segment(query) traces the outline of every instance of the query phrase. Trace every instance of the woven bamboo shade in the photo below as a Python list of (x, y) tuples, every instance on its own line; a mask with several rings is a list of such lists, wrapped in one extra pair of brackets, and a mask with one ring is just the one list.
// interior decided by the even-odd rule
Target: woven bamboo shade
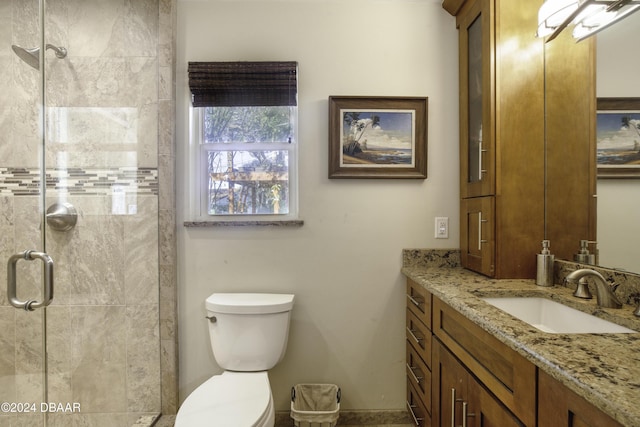
[(189, 85), (192, 95), (192, 103), (194, 107), (249, 106), (297, 106), (297, 62), (188, 62)]

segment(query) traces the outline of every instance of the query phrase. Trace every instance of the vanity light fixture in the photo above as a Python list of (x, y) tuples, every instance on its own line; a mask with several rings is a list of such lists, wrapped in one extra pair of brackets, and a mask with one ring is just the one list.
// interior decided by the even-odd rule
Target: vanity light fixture
[(538, 14), (538, 27), (536, 37), (546, 37), (553, 33), (576, 11), (579, 6), (579, 0), (546, 0), (539, 9)]
[(537, 37), (547, 37), (546, 42), (553, 40), (570, 24), (574, 24), (573, 36), (578, 42), (604, 29), (634, 12), (640, 9), (640, 0), (546, 0), (539, 10), (538, 17), (538, 26)]
[(629, 1), (607, 2), (611, 4), (602, 5), (598, 5), (595, 9), (594, 13), (589, 13), (586, 9), (583, 17), (578, 17), (573, 32), (573, 37), (578, 41), (582, 40), (604, 29), (628, 16), (634, 12), (640, 9), (640, 1), (636, 0), (627, 0)]

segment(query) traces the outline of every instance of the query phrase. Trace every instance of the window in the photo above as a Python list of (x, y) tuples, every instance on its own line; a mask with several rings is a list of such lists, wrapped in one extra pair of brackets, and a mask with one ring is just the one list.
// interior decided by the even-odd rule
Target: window
[(208, 215), (239, 215), (290, 214), (290, 158), (295, 157), (292, 132), (295, 127), (295, 107), (203, 107), (201, 111), (203, 123), (201, 149), (202, 168), (205, 172), (204, 212)]
[(192, 181), (194, 193), (194, 215), (199, 220), (245, 221), (249, 219), (293, 219), (297, 217), (297, 64), (293, 62), (226, 62), (222, 63), (189, 63), (189, 82), (192, 95), (192, 141), (194, 164)]

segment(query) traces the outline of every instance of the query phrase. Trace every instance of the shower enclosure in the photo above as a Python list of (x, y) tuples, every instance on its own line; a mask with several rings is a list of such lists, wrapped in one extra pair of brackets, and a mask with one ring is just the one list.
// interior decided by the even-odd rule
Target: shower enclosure
[(152, 419), (163, 410), (160, 311), (159, 194), (158, 171), (162, 87), (160, 9), (172, 0), (0, 0), (0, 269), (0, 277), (8, 279), (0, 288), (0, 426), (131, 426), (141, 418)]

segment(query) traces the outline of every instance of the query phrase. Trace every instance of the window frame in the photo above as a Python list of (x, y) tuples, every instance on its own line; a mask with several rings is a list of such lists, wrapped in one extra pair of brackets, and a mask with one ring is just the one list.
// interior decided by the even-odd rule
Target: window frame
[[(236, 224), (240, 225), (257, 224), (291, 223), (295, 225), (299, 224), (299, 209), (298, 202), (299, 198), (298, 179), (298, 105), (294, 106), (292, 142), (226, 143), (204, 143), (204, 111), (206, 107), (194, 107), (190, 104), (189, 111), (190, 135), (189, 133), (190, 160), (189, 186), (190, 192), (190, 207), (192, 222), (215, 224)], [(223, 214), (209, 215), (208, 210), (208, 186), (207, 147), (215, 146), (219, 147), (223, 145), (220, 151), (265, 151), (284, 150), (288, 151), (289, 199), (289, 212), (281, 214)]]

